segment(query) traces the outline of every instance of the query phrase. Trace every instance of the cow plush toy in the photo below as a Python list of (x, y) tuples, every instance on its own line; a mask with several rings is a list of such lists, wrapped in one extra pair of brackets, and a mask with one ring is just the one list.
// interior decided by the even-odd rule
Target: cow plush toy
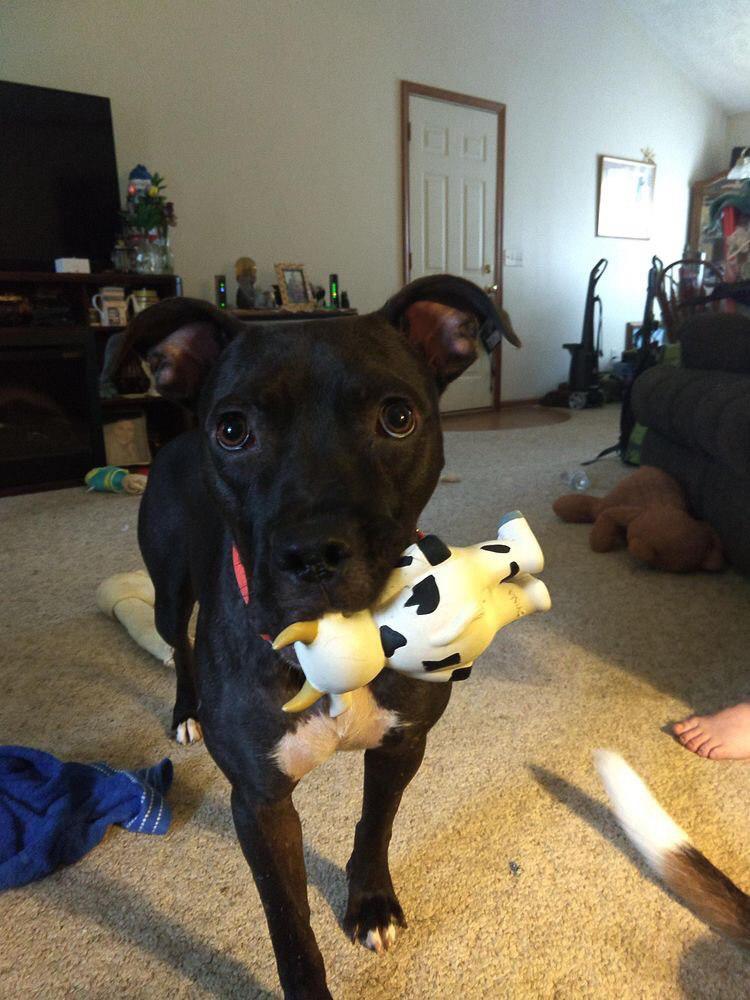
[(386, 666), (426, 681), (460, 680), (469, 676), (474, 660), (488, 647), (498, 630), (514, 620), (534, 612), (548, 610), (552, 604), (545, 584), (531, 575), (544, 569), (543, 553), (525, 518), (517, 510), (502, 518), (496, 539), (465, 548), (450, 548), (434, 535), (425, 536), (406, 550), (393, 571), (373, 609), (346, 616), (334, 612), (316, 621), (295, 623), (282, 631), (273, 643), (275, 650), (293, 644), (306, 680), (300, 692), (283, 707), (293, 713), (309, 707), (324, 694), (330, 694), (330, 715), (335, 716), (349, 708), (350, 692), (369, 683)]

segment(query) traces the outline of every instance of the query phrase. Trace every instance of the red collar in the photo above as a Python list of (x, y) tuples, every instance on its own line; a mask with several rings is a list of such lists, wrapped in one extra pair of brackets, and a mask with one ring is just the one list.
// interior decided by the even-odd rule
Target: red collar
[[(236, 545), (232, 545), (232, 561), (235, 578), (243, 601), (246, 606), (250, 604), (250, 590), (248, 576)], [(268, 642), (272, 641), (271, 636), (266, 633), (260, 633), (260, 637)]]
[(246, 572), (236, 545), (232, 545), (232, 559), (235, 578), (245, 606), (249, 604), (250, 600), (249, 584)]

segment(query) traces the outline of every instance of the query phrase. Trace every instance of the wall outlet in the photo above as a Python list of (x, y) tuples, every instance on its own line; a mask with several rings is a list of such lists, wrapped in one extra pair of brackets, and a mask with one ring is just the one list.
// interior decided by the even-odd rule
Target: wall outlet
[(508, 249), (503, 252), (503, 262), (505, 267), (523, 267), (523, 252), (518, 249), (512, 250)]

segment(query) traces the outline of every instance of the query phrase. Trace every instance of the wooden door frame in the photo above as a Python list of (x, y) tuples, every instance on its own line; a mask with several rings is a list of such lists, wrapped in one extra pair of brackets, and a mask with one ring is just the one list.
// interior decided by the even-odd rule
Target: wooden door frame
[[(494, 268), (497, 287), (496, 302), (502, 307), (503, 289), (503, 208), (505, 141), (505, 104), (409, 81), (402, 80), (400, 84), (401, 100), (401, 170), (402, 192), (402, 270), (404, 284), (410, 280), (410, 268), (409, 264), (411, 252), (410, 237), (409, 156), (410, 125), (409, 120), (409, 102), (411, 96), (420, 96), (488, 111), (497, 115), (498, 132), (497, 137), (496, 207)], [(502, 368), (502, 350), (499, 344), (493, 352), (493, 409), (499, 409)]]

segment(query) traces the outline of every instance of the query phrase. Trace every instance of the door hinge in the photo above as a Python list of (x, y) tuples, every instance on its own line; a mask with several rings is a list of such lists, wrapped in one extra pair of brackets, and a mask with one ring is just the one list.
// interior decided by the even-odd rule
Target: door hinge
[(411, 141), (412, 135), (411, 123), (409, 120), (407, 123), (407, 141), (409, 142)]
[(408, 257), (408, 266), (409, 274), (411, 274), (412, 268), (412, 254), (413, 253), (409, 252)]

